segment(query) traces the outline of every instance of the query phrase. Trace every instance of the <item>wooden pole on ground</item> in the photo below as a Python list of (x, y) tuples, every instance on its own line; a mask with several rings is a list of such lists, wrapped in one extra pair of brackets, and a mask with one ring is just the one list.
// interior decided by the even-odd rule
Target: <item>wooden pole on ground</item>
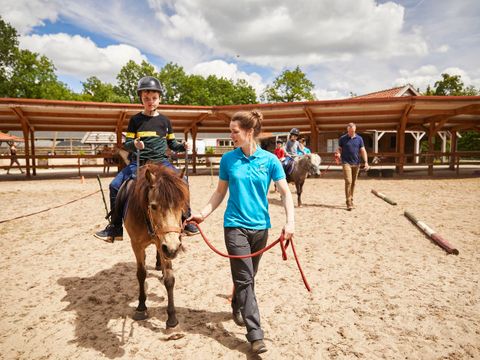
[(373, 189), (370, 191), (375, 195), (382, 199), (388, 203), (392, 205), (396, 205), (398, 204), (394, 201), (390, 199), (382, 193), (379, 192)]
[(441, 235), (437, 233), (425, 223), (417, 219), (414, 215), (405, 210), (404, 215), (410, 220), (426, 234), (437, 244), (445, 250), (449, 254), (459, 255), (459, 251), (450, 244)]

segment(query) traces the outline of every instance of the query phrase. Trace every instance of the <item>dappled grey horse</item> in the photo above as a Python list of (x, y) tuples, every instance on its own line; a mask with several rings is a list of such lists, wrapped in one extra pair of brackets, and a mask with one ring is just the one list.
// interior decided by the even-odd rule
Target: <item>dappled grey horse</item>
[(320, 172), (321, 156), (312, 153), (295, 158), (295, 165), (292, 172), (289, 174), (287, 174), (287, 182), (296, 184), (295, 185), (297, 193), (298, 207), (302, 207), (301, 196), (303, 187), (305, 180), (309, 174), (315, 176), (319, 176)]

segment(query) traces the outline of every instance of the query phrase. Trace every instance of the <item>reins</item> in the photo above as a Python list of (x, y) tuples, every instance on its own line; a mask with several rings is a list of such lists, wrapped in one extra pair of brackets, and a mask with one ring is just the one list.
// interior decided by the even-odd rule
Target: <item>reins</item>
[(283, 230), (279, 237), (279, 238), (264, 248), (254, 253), (249, 254), (245, 255), (230, 255), (222, 252), (215, 248), (208, 239), (198, 224), (193, 222), (199, 230), (202, 237), (205, 242), (212, 251), (221, 256), (232, 259), (242, 259), (254, 257), (260, 255), (269, 250), (279, 243), (281, 248), (282, 254), (282, 259), (287, 260), (286, 250), (291, 243), (292, 249), (296, 263), (301, 275), (304, 284), (306, 288), (310, 293), (311, 289), (305, 276), (299, 261), (294, 244), (293, 239), (285, 240)]
[(322, 176), (326, 173), (327, 173), (331, 165), (333, 165), (336, 161), (335, 157), (329, 164), (326, 169), (326, 170), (323, 171), (320, 176)]

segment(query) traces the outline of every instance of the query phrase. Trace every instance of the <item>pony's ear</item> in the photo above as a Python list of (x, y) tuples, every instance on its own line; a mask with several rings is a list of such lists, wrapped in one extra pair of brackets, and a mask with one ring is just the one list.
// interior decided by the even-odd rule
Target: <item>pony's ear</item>
[(145, 176), (147, 180), (149, 183), (150, 187), (153, 187), (155, 183), (156, 178), (154, 174), (148, 169), (146, 169)]
[(184, 179), (183, 178), (186, 171), (186, 168), (184, 167), (179, 174), (180, 179)]

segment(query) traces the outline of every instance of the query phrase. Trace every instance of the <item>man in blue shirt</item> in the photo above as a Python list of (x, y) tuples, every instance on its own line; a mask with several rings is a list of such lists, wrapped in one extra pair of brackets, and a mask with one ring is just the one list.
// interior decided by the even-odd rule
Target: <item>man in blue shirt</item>
[(335, 154), (336, 160), (341, 159), (342, 166), (345, 183), (345, 191), (347, 210), (351, 211), (353, 208), (353, 196), (356, 179), (358, 177), (360, 161), (359, 155), (360, 153), (365, 164), (365, 170), (368, 171), (368, 159), (367, 154), (362, 137), (356, 133), (356, 125), (350, 122), (347, 126), (347, 134), (345, 134), (339, 138), (339, 146)]

